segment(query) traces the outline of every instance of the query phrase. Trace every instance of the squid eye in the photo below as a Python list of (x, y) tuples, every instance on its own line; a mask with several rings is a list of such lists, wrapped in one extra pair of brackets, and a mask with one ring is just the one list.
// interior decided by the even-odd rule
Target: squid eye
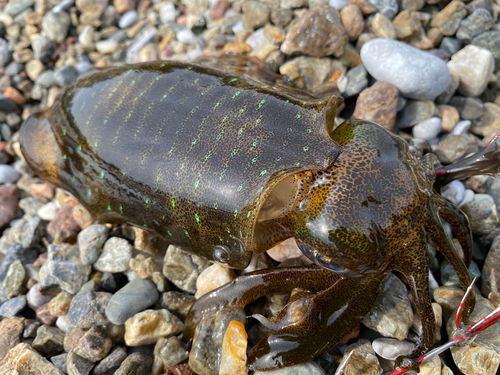
[(345, 276), (360, 276), (356, 273), (346, 269), (340, 265), (334, 262), (329, 258), (320, 253), (309, 245), (302, 243), (298, 244), (299, 248), (306, 257), (319, 266), (329, 270), (340, 275)]

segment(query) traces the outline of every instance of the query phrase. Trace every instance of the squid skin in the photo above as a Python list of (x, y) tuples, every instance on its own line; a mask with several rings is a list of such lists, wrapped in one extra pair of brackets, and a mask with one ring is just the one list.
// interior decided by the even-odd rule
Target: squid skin
[[(275, 317), (255, 317), (272, 331), (248, 352), (248, 365), (251, 370), (264, 370), (297, 364), (316, 358), (339, 342), (357, 326), (374, 303), (384, 278), (393, 270), (406, 276), (423, 328), (423, 334), (410, 360), (433, 347), (435, 335), (435, 325), (429, 292), (427, 244), (429, 239), (454, 267), (465, 290), (471, 281), (467, 270), (470, 260), (472, 239), (467, 217), (456, 207), (442, 199), (434, 189), (435, 177), (429, 163), (414, 157), (405, 141), (379, 125), (368, 121), (348, 121), (334, 127), (335, 112), (342, 99), (313, 97), (239, 69), (220, 70), (200, 65), (165, 61), (111, 68), (82, 78), (62, 91), (50, 110), (29, 117), (21, 127), (20, 142), (26, 161), (39, 174), (50, 182), (69, 191), (101, 222), (132, 224), (153, 232), (168, 242), (232, 268), (243, 269), (249, 264), (252, 254), (264, 251), (293, 236), (301, 251), (312, 261), (312, 265), (261, 270), (246, 275), (201, 297), (194, 305), (186, 319), (185, 341), (190, 340), (200, 320), (225, 307), (246, 305), (265, 295), (301, 289)], [(443, 220), (449, 223), (464, 249), (465, 259), (459, 257), (442, 227)], [(472, 293), (464, 307), (464, 322), (473, 309), (475, 297)]]

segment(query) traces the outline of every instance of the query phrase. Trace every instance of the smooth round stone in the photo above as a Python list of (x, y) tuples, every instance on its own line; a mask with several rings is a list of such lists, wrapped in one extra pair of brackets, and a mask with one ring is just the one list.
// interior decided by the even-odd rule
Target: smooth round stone
[(470, 189), (466, 189), (464, 193), (464, 197), (459, 206), (460, 207), (465, 204), (473, 201), (475, 193), (474, 191)]
[(64, 65), (54, 71), (54, 78), (57, 85), (62, 88), (67, 86), (75, 81), (78, 77), (78, 73), (75, 67), (68, 65)]
[(32, 48), (34, 53), (35, 59), (43, 61), (45, 61), (50, 58), (50, 54), (54, 51), (51, 47), (51, 41), (48, 37), (40, 36), (39, 36), (32, 41)]
[(69, 11), (74, 4), (74, 0), (62, 0), (53, 7), (52, 10), (56, 12), (67, 11)]
[(400, 341), (396, 339), (388, 338), (378, 338), (373, 341), (372, 346), (375, 352), (381, 357), (390, 360), (394, 360), (398, 357), (407, 355), (411, 353), (415, 347), (414, 343), (407, 341)]
[(130, 10), (122, 15), (119, 21), (118, 26), (123, 29), (124, 29), (136, 23), (139, 19), (139, 18), (138, 14), (136, 10)]
[(462, 120), (464, 121), (459, 121), (455, 126), (451, 133), (452, 134), (464, 134), (470, 129), (472, 122), (469, 120)]
[(196, 37), (194, 33), (189, 29), (183, 29), (179, 31), (176, 34), (177, 39), (181, 42), (190, 45), (195, 45), (196, 43)]
[(99, 53), (104, 54), (110, 54), (114, 52), (118, 49), (119, 45), (119, 44), (116, 40), (112, 39), (106, 39), (108, 40), (103, 40), (96, 43), (95, 44), (96, 49)]
[(7, 41), (1, 38), (0, 39), (0, 66), (4, 67), (10, 63), (12, 54), (10, 50), (9, 51), (8, 43)]
[(439, 143), (437, 147), (436, 153), (440, 161), (445, 164), (450, 164), (458, 161), (461, 157), (465, 155), (471, 144), (471, 138), (466, 134), (461, 134), (457, 135), (451, 134), (442, 139)]
[(421, 122), (413, 127), (412, 131), (413, 137), (429, 141), (434, 138), (440, 133), (441, 129), (441, 119), (437, 117), (433, 117), (429, 119)]
[(51, 221), (55, 218), (57, 211), (61, 208), (60, 204), (56, 201), (52, 201), (44, 205), (37, 210), (37, 215), (44, 220)]
[(472, 201), (461, 206), (462, 211), (468, 216), (471, 224), (472, 233), (480, 235), (489, 233), (498, 224), (499, 220), (495, 203), (493, 198), (487, 194), (475, 194)]
[(79, 76), (86, 72), (94, 66), (92, 63), (86, 61), (82, 61), (77, 64), (77, 71)]
[(18, 107), (17, 106), (11, 99), (7, 98), (4, 94), (0, 94), (0, 111), (3, 111), (8, 113), (17, 110)]
[(1, 166), (0, 164), (0, 183), (13, 183), (17, 181), (20, 177), (20, 175), (15, 169), (15, 168), (9, 165), (2, 164)]
[(386, 81), (396, 86), (403, 95), (409, 98), (416, 99), (428, 99), (433, 100), (445, 90), (450, 79), (450, 74), (447, 66), (445, 62), (439, 58), (427, 52), (422, 51), (407, 44), (398, 41), (383, 39), (373, 39), (362, 46), (360, 55), (363, 63), (368, 72), (376, 79), (380, 81)]
[(92, 45), (93, 41), (94, 33), (94, 28), (90, 25), (85, 25), (80, 34), (78, 38), (79, 43), (85, 46), (89, 46)]
[(334, 8), (338, 11), (339, 11), (347, 5), (348, 1), (349, 0), (330, 0), (329, 3), (330, 6)]
[(65, 12), (54, 12), (52, 11), (45, 14), (42, 21), (42, 26), (45, 33), (50, 40), (55, 43), (60, 44), (64, 41), (68, 32), (71, 23), (69, 14)]
[(452, 55), (458, 52), (462, 47), (462, 42), (458, 39), (451, 37), (443, 37), (439, 48), (447, 51)]
[(124, 324), (127, 319), (150, 306), (156, 302), (159, 296), (156, 286), (150, 280), (146, 279), (136, 278), (130, 282), (112, 296), (106, 308), (106, 317), (114, 324), (119, 325)]
[(375, 6), (379, 11), (381, 13), (385, 16), (391, 20), (398, 14), (398, 8), (399, 10), (398, 1), (396, 0), (368, 0), (368, 2)]
[(52, 86), (56, 85), (56, 81), (54, 71), (50, 70), (47, 70), (42, 72), (36, 77), (35, 84), (45, 88), (49, 88)]
[(442, 196), (454, 204), (458, 206), (462, 201), (464, 199), (465, 191), (465, 187), (463, 183), (460, 181), (456, 180), (454, 181), (453, 181), (447, 185), (442, 189)]

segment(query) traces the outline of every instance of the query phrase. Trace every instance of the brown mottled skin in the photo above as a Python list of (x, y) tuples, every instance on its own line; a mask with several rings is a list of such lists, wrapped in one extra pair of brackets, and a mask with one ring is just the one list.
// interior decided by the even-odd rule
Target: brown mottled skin
[[(27, 119), (21, 130), (21, 147), (29, 165), (49, 181), (68, 190), (102, 222), (128, 222), (155, 232), (169, 241), (195, 253), (239, 269), (246, 268), (253, 252), (261, 252), (290, 237), (294, 237), (303, 253), (313, 261), (313, 265), (255, 271), (205, 295), (196, 302), (186, 320), (185, 340), (190, 339), (199, 320), (229, 305), (244, 306), (264, 295), (301, 289), (274, 318), (255, 317), (272, 331), (249, 351), (248, 364), (251, 369), (268, 369), (296, 364), (313, 359), (336, 344), (356, 327), (372, 306), (383, 280), (390, 271), (398, 271), (406, 277), (423, 327), (423, 335), (413, 356), (431, 348), (434, 342), (435, 326), (429, 293), (427, 243), (428, 237), (454, 267), (464, 288), (471, 284), (467, 268), (471, 260), (471, 235), (466, 216), (459, 209), (442, 199), (433, 189), (432, 170), (411, 154), (405, 141), (376, 124), (363, 121), (345, 122), (333, 130), (337, 100), (304, 99), (303, 95), (284, 88), (278, 92), (255, 77), (242, 76), (192, 64), (172, 62), (157, 62), (110, 69), (81, 79), (62, 91), (52, 109)], [(464, 250), (465, 260), (460, 259), (442, 227), (441, 220), (449, 221)], [(283, 186), (290, 186), (278, 210), (269, 215), (269, 205)], [(463, 318), (467, 318), (474, 305), (472, 296), (467, 302)]]

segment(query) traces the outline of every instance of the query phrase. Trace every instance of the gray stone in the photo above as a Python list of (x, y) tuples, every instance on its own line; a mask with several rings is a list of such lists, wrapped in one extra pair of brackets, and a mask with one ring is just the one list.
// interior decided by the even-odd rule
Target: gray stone
[(161, 298), (157, 301), (156, 306), (157, 309), (167, 309), (175, 315), (184, 320), (189, 310), (196, 300), (194, 296), (186, 294), (181, 292), (173, 291), (169, 291), (162, 294)]
[(13, 112), (17, 110), (18, 108), (16, 104), (10, 99), (6, 97), (5, 96), (4, 94), (0, 94), (0, 111), (3, 111), (7, 113)]
[(167, 250), (164, 260), (163, 273), (167, 279), (179, 288), (193, 294), (196, 292), (196, 281), (203, 270), (211, 264), (205, 258), (189, 253), (176, 246), (170, 245)]
[(75, 67), (68, 65), (63, 65), (55, 70), (54, 73), (54, 79), (56, 83), (59, 87), (63, 88), (72, 83), (78, 78), (78, 73)]
[(441, 119), (437, 117), (433, 117), (423, 121), (413, 127), (412, 133), (415, 138), (421, 139), (429, 141), (437, 136), (441, 131)]
[[(454, 286), (459, 288), (462, 287), (459, 279), (452, 265), (445, 259), (441, 264), (441, 284), (444, 286)], [(475, 277), (481, 277), (481, 273), (477, 264), (473, 260), (469, 268), (469, 273), (472, 279)]]
[[(44, 36), (39, 36), (32, 41), (32, 47), (35, 59), (39, 61), (45, 61), (49, 60), (53, 51), (51, 47), (51, 42), (49, 38)], [(27, 75), (31, 78), (29, 74)], [(43, 65), (41, 68), (43, 69)]]
[(64, 332), (58, 328), (50, 326), (43, 324), (38, 330), (35, 338), (32, 344), (32, 347), (45, 357), (50, 357), (59, 354), (64, 351)]
[(155, 350), (165, 366), (173, 366), (183, 361), (189, 357), (189, 353), (184, 344), (175, 336), (173, 336), (165, 339), (161, 338), (156, 345)]
[(1, 164), (0, 167), (0, 183), (4, 184), (7, 183), (13, 183), (17, 181), (19, 179), (20, 175), (15, 169), (15, 168), (10, 165)]
[(107, 332), (106, 328), (100, 327), (93, 327), (86, 331), (73, 350), (74, 353), (84, 358), (93, 362), (96, 362), (104, 358), (108, 353), (112, 346), (112, 342)]
[(120, 28), (124, 29), (129, 27), (136, 23), (139, 19), (139, 18), (138, 14), (136, 10), (130, 10), (123, 14), (120, 19), (118, 24)]
[(474, 120), (479, 118), (485, 114), (486, 109), (483, 103), (480, 99), (471, 97), (454, 96), (450, 100), (448, 104), (453, 106), (458, 109), (459, 112), (462, 119), (467, 120)]
[(94, 264), (94, 268), (102, 272), (112, 272), (110, 273), (125, 272), (128, 268), (128, 264), (132, 256), (132, 246), (124, 239), (116, 237), (110, 237), (104, 245), (103, 251), (98, 259)]
[(473, 38), (489, 30), (494, 26), (494, 22), (490, 12), (483, 8), (476, 9), (470, 16), (461, 21), (461, 25), (457, 32), (456, 37), (462, 41), (467, 44), (471, 42)]
[(124, 347), (118, 346), (94, 368), (94, 375), (113, 375), (127, 357), (127, 352)]
[(500, 31), (489, 31), (481, 34), (472, 39), (471, 44), (484, 48), (490, 51), (494, 57), (496, 70), (498, 69), (500, 62)]
[(253, 375), (327, 375), (321, 366), (314, 362), (307, 362), (302, 364), (286, 367), (279, 369), (268, 371), (255, 371)]
[(96, 326), (103, 326), (110, 323), (106, 316), (105, 311), (107, 305), (112, 295), (110, 293), (89, 291), (79, 292), (72, 300), (68, 313), (69, 321), (75, 326), (81, 328), (88, 328)]
[(67, 356), (66, 366), (69, 375), (88, 375), (91, 371), (94, 366), (94, 362), (79, 356), (73, 351), (70, 351)]
[(36, 77), (35, 84), (45, 88), (49, 88), (52, 86), (56, 85), (56, 81), (54, 71), (50, 70), (45, 70), (47, 71), (43, 71), (37, 78)]
[(349, 70), (346, 75), (347, 80), (347, 84), (344, 92), (343, 93), (343, 97), (349, 97), (357, 95), (367, 87), (368, 85), (367, 71), (362, 64), (361, 64)]
[(1, 38), (0, 39), (0, 66), (3, 67), (9, 64), (11, 60), (12, 53), (9, 49), (7, 41)]
[(153, 359), (145, 354), (139, 353), (132, 353), (126, 358), (118, 369), (115, 373), (115, 375), (138, 375), (149, 374), (152, 366)]
[(453, 37), (443, 37), (442, 42), (441, 40), (440, 48), (445, 50), (447, 51), (452, 55), (459, 51), (462, 47), (462, 43), (460, 40)]
[(461, 181), (455, 180), (443, 187), (441, 192), (442, 196), (457, 206), (463, 201), (465, 193), (465, 186)]
[(31, 197), (27, 197), (22, 199), (19, 201), (19, 208), (21, 208), (25, 213), (27, 215), (30, 217), (37, 215), (37, 211), (42, 207), (44, 206), (46, 201), (42, 199), (38, 198)]
[(500, 273), (497, 271), (500, 270), (500, 236), (495, 238), (486, 257), (484, 265), (482, 271), (482, 278), (481, 289), (485, 296), (490, 294), (488, 293), (499, 291), (500, 289)]
[(91, 265), (96, 262), (99, 257), (100, 251), (107, 238), (109, 230), (105, 225), (99, 224), (94, 224), (84, 229), (78, 234), (77, 238), (80, 251), (80, 259), (83, 265)]
[(437, 27), (441, 33), (445, 36), (453, 36), (458, 29), (462, 20), (467, 14), (464, 3), (462, 1), (454, 0), (441, 10), (441, 11), (435, 15), (431, 21), (431, 27)]
[(3, 252), (5, 256), (0, 264), (0, 282), (3, 282), (7, 274), (9, 268), (11, 264), (17, 260), (20, 260), (23, 266), (33, 263), (38, 257), (38, 252), (34, 249), (30, 248), (26, 249), (22, 247), (19, 243), (14, 243), (5, 250)]
[(458, 161), (462, 156), (464, 156), (472, 142), (470, 136), (466, 134), (455, 135), (451, 134), (442, 139), (439, 143), (437, 147), (436, 153), (441, 163), (448, 164)]
[(68, 13), (64, 12), (55, 12), (51, 11), (46, 13), (43, 17), (42, 24), (43, 29), (47, 36), (51, 41), (55, 43), (60, 44), (64, 41), (69, 30), (70, 24), (70, 17)]
[(1, 305), (0, 306), (0, 316), (6, 318), (11, 318), (13, 317), (26, 307), (26, 295), (22, 295), (8, 300)]
[(487, 234), (494, 228), (499, 221), (494, 200), (490, 195), (484, 194), (475, 194), (473, 201), (467, 203), (462, 205), (461, 208), (468, 217), (470, 221), (473, 234)]
[(406, 338), (413, 321), (413, 312), (406, 288), (402, 281), (391, 273), (384, 281), (381, 292), (368, 314), (364, 318), (362, 322), (363, 324), (387, 337), (393, 337), (402, 340)]
[(368, 2), (375, 6), (379, 11), (381, 13), (385, 16), (391, 20), (395, 17), (398, 12), (398, 1), (396, 0), (368, 0)]
[(41, 268), (39, 274), (41, 284), (45, 286), (54, 284), (59, 285), (62, 289), (71, 294), (75, 294), (88, 279), (91, 270), (90, 266), (81, 264), (78, 248), (67, 244), (62, 244), (58, 245), (49, 245), (48, 250), (48, 258), (46, 262)]
[(108, 318), (112, 323), (117, 325), (124, 324), (127, 319), (150, 306), (156, 302), (159, 296), (156, 286), (150, 280), (146, 279), (136, 278), (130, 282), (112, 296), (106, 308), (106, 314)]
[(407, 97), (413, 99), (428, 99), (433, 100), (446, 89), (450, 78), (450, 74), (445, 62), (429, 53), (422, 51), (407, 44), (398, 41), (383, 39), (373, 39), (362, 46), (360, 54), (361, 58), (366, 69), (375, 79), (387, 81), (397, 87), (402, 94)]
[(57, 368), (65, 374), (67, 374), (67, 367), (66, 365), (67, 361), (67, 357), (68, 353), (62, 353), (62, 354), (54, 356), (51, 357), (50, 360), (56, 368)]
[(20, 260), (15, 260), (10, 266), (7, 273), (2, 286), (5, 292), (5, 295), (7, 299), (13, 298), (18, 296), (25, 291), (25, 285), (26, 273), (24, 268)]

